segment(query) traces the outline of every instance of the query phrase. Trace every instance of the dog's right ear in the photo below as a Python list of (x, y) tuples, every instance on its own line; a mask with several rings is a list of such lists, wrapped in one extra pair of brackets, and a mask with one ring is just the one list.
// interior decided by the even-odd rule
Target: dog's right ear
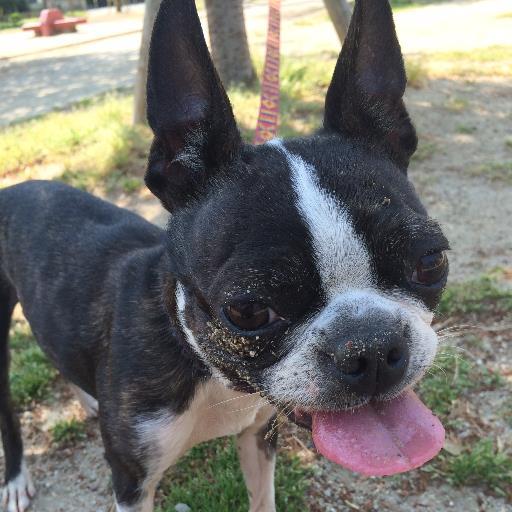
[(220, 168), (228, 164), (236, 155), (241, 145), (241, 140), (229, 100), (215, 69), (206, 44), (194, 0), (162, 0), (153, 30), (150, 47), (147, 89), (147, 110), (148, 122), (155, 136), (151, 149), (145, 179), (148, 188), (159, 198), (166, 209), (171, 211), (183, 205), (196, 196), (211, 176)]

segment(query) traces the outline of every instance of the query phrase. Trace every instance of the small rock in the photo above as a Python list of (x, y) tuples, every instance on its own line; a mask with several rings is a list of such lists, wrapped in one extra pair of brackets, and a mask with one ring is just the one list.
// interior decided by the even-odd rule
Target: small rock
[(178, 503), (175, 507), (175, 511), (178, 512), (191, 512), (191, 508), (187, 505), (183, 503)]

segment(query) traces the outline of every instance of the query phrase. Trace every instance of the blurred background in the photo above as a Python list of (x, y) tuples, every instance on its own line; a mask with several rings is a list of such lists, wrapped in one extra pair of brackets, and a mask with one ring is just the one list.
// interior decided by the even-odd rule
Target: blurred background
[[(419, 134), (419, 146), (410, 167), (410, 177), (432, 216), (440, 222), (451, 243), (449, 285), (435, 318), (442, 343), (435, 366), (419, 386), (419, 393), (447, 426), (448, 442), (435, 461), (414, 472), (391, 478), (363, 478), (317, 457), (308, 434), (282, 421), (277, 476), (278, 510), (285, 511), (512, 511), (512, 3), (504, 0), (391, 0), (409, 79), (405, 100)], [(147, 0), (145, 4), (114, 0), (45, 0), (44, 4), (27, 0), (0, 0), (0, 188), (32, 178), (61, 180), (133, 210), (163, 227), (167, 214), (144, 187), (142, 176), (152, 135), (145, 123), (144, 89), (148, 38), (159, 0)], [(110, 482), (96, 421), (86, 420), (78, 404), (37, 347), (20, 310), (12, 327), (12, 386), (21, 413), (28, 460), (40, 492), (33, 505), (36, 512), (92, 512), (108, 510), (112, 503)], [(325, 94), (346, 30), (353, 4), (344, 0), (282, 0), (281, 120), (279, 134), (284, 137), (307, 135), (320, 126)], [(267, 0), (198, 0), (197, 6), (217, 67), (228, 89), (242, 133), (250, 141), (256, 124), (268, 18)], [(247, 498), (231, 440), (221, 440), (195, 448), (163, 481), (157, 498), (161, 512), (172, 512), (184, 504), (194, 511), (247, 511)], [(48, 37), (35, 37), (42, 9), (59, 9), (67, 31)]]

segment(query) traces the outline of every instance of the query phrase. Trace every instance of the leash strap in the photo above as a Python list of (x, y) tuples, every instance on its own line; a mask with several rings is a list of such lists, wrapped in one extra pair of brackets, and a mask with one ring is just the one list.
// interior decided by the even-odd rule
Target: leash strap
[(277, 133), (279, 118), (279, 105), (280, 101), (279, 86), (280, 46), (280, 14), (281, 0), (269, 0), (269, 14), (267, 36), (265, 61), (261, 87), (261, 95), (259, 113), (253, 143), (256, 144), (261, 144), (275, 137)]

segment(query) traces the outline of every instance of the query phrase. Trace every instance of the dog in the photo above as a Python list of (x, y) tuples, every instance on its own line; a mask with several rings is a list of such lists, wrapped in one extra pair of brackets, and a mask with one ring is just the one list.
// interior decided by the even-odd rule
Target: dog
[(294, 422), (312, 430), (315, 446), (326, 457), (362, 474), (388, 475), (420, 466), (442, 447), (443, 427), (411, 390), (434, 360), (438, 339), (430, 324), (448, 275), (447, 241), (437, 223), (428, 216), (406, 174), (418, 140), (403, 101), (407, 78), (388, 0), (356, 0), (353, 17), (326, 96), (323, 127), (312, 136), (254, 146), (242, 142), (227, 95), (213, 66), (193, 0), (163, 0), (154, 26), (150, 52), (147, 94), (149, 124), (154, 134), (144, 182), (172, 215), (164, 231), (134, 214), (60, 183), (37, 180), (0, 190), (0, 416), (6, 471), (3, 505), (10, 512), (25, 512), (35, 491), (24, 460), (19, 425), (9, 393), (7, 340), (12, 310), (19, 301), (38, 343), (62, 375), (75, 386), (88, 412), (98, 414), (118, 512), (147, 512), (153, 510), (155, 489), (164, 471), (193, 445), (216, 437), (235, 435), (252, 512), (274, 512), (275, 412), (284, 410)]

